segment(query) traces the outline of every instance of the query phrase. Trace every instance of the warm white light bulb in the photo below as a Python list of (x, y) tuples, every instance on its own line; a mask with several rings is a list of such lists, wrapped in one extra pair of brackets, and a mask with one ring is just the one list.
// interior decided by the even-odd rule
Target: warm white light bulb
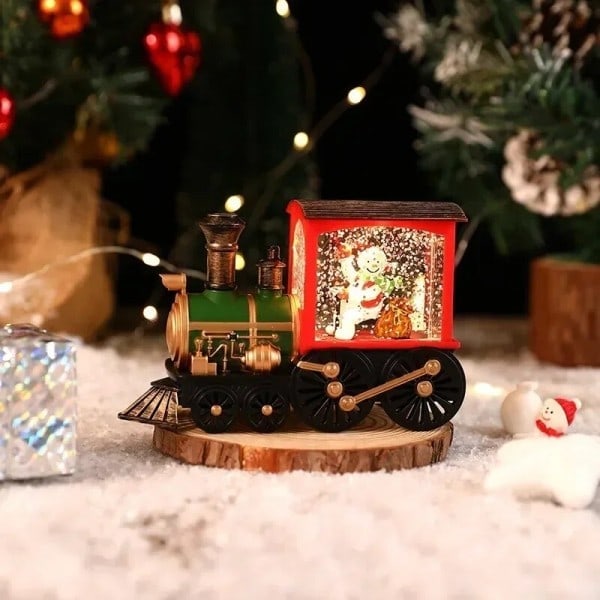
[(278, 15), (283, 18), (288, 18), (290, 15), (290, 11), (288, 3), (286, 0), (277, 0), (276, 3), (275, 8)]
[(9, 293), (12, 289), (14, 284), (10, 281), (3, 281), (5, 282), (0, 282), (0, 293)]
[(182, 15), (180, 6), (176, 3), (168, 3), (163, 6), (163, 21), (166, 23), (176, 25), (181, 25), (182, 21)]
[(358, 87), (353, 88), (348, 92), (347, 97), (348, 104), (355, 105), (361, 102), (366, 96), (366, 92), (365, 88), (361, 86), (356, 86)]
[(244, 269), (245, 265), (245, 260), (242, 254), (238, 252), (235, 257), (235, 268), (236, 270), (240, 270)]
[(308, 135), (306, 132), (300, 131), (294, 137), (293, 143), (295, 148), (298, 150), (304, 150), (308, 145), (310, 140)]
[(159, 257), (152, 253), (144, 253), (142, 256), (142, 261), (147, 265), (153, 267), (159, 266), (161, 261)]
[(232, 213), (238, 211), (243, 205), (245, 200), (242, 195), (232, 195), (227, 198), (224, 205), (225, 210)]
[(70, 11), (73, 15), (81, 15), (83, 12), (84, 8), (82, 2), (79, 0), (71, 0), (69, 7)]
[(158, 312), (156, 308), (153, 306), (149, 305), (143, 308), (143, 315), (146, 320), (151, 321), (156, 321), (158, 318)]
[(40, 9), (44, 12), (53, 12), (56, 8), (57, 4), (57, 0), (43, 0), (40, 4)]

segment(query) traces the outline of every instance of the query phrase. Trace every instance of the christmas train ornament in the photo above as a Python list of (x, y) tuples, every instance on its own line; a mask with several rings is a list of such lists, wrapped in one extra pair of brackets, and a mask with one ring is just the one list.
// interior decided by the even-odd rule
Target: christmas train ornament
[[(209, 433), (225, 432), (241, 419), (254, 431), (266, 433), (281, 428), (291, 411), (312, 430), (337, 433), (358, 426), (377, 402), (394, 423), (411, 431), (428, 432), (447, 424), (459, 410), (465, 394), (465, 375), (453, 352), (460, 344), (453, 336), (453, 297), (455, 226), (467, 218), (456, 204), (432, 202), (391, 202), (294, 200), (287, 206), (290, 218), (288, 294), (284, 290), (284, 262), (279, 258), (279, 247), (268, 248), (267, 258), (258, 262), (258, 285), (255, 293), (237, 293), (234, 277), (235, 257), (244, 223), (236, 214), (210, 214), (199, 223), (207, 241), (207, 283), (203, 293), (187, 293), (185, 274), (161, 275), (165, 287), (176, 294), (166, 325), (166, 340), (170, 355), (166, 362), (167, 377), (152, 382), (150, 389), (118, 416), (175, 430), (193, 425)], [(378, 317), (391, 313), (376, 333)]]

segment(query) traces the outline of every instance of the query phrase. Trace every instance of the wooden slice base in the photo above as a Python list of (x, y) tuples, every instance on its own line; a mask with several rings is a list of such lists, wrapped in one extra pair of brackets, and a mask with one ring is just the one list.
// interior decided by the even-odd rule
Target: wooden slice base
[(379, 407), (375, 407), (362, 423), (356, 428), (345, 432), (332, 434), (313, 431), (292, 419), (285, 429), (269, 434), (260, 434), (252, 431), (238, 430), (222, 434), (208, 434), (198, 429), (176, 431), (155, 427), (153, 441), (154, 447), (163, 453), (187, 463), (232, 469), (257, 470), (276, 473), (295, 470), (316, 471), (338, 473), (415, 468), (437, 463), (446, 457), (453, 435), (453, 427), (450, 423), (430, 432), (412, 432), (401, 428), (391, 421)]

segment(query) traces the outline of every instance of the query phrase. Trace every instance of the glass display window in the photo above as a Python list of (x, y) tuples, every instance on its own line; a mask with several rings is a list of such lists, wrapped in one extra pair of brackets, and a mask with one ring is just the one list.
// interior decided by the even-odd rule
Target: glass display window
[(324, 232), (318, 236), (318, 255), (316, 269), (317, 296), (315, 322), (315, 341), (331, 340), (402, 339), (440, 340), (442, 331), (442, 290), (444, 259), (444, 235), (414, 228), (370, 225)]

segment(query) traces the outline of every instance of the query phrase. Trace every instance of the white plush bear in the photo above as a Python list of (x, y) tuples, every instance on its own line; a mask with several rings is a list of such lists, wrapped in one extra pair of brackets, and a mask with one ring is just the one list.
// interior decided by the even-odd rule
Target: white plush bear
[(533, 498), (550, 499), (566, 507), (579, 509), (587, 506), (593, 501), (600, 478), (600, 436), (580, 434), (572, 434), (556, 437), (543, 435), (513, 440), (506, 443), (498, 451), (495, 464), (484, 479), (484, 488), (488, 491), (507, 491), (519, 498)]

